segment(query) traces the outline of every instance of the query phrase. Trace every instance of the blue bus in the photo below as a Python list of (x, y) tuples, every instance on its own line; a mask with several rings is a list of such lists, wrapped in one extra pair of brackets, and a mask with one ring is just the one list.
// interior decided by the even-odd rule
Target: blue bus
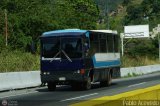
[(70, 29), (66, 29), (64, 30), (58, 30), (46, 32), (44, 32), (40, 38), (41, 46), (41, 56), (40, 60), (41, 64), (40, 71), (41, 69), (41, 79), (42, 83), (47, 83), (48, 89), (50, 91), (52, 91), (56, 89), (56, 85), (61, 84), (59, 85), (66, 84), (71, 85), (73, 89), (80, 88), (84, 90), (88, 90), (91, 89), (91, 84), (99, 81), (101, 86), (109, 86), (111, 83), (112, 78), (120, 77), (120, 62), (119, 41), (119, 37), (117, 33), (117, 31), (107, 30), (90, 30)]

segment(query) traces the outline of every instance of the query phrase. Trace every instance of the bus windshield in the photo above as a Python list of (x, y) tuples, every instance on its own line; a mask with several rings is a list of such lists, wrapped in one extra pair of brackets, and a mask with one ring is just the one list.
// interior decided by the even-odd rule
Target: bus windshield
[(82, 39), (80, 38), (61, 37), (58, 38), (58, 37), (54, 38), (47, 38), (42, 40), (42, 57), (47, 58), (59, 58), (63, 59), (70, 58), (81, 58), (82, 56)]

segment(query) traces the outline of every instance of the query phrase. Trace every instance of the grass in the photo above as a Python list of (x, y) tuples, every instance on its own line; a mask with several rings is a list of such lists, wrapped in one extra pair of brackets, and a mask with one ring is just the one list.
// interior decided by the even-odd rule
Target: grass
[(39, 55), (34, 55), (30, 53), (26, 53), (19, 51), (2, 51), (0, 54), (0, 72), (9, 72), (13, 71), (11, 72), (17, 71), (15, 72), (20, 71), (24, 71), (39, 70), (40, 63), (39, 60)]
[(134, 73), (129, 73), (125, 76), (121, 78), (126, 78), (135, 77), (143, 75), (144, 74), (137, 74), (133, 72)]
[(160, 61), (157, 59), (150, 58), (146, 56), (142, 57), (144, 56), (139, 57), (141, 56), (133, 57), (125, 56), (121, 58), (121, 60), (122, 66), (120, 67), (131, 67), (144, 66), (149, 65), (160, 64)]

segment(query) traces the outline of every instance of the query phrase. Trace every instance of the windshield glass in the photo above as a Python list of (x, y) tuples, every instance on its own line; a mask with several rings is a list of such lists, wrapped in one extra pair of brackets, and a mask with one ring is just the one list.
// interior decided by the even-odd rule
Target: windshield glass
[(65, 37), (61, 38), (60, 37), (58, 38), (51, 38), (43, 39), (42, 42), (42, 57), (47, 58), (60, 58), (64, 59), (69, 58), (81, 58), (82, 56), (82, 42), (81, 38), (63, 38)]
[[(82, 57), (82, 45), (81, 38), (61, 38), (61, 48), (66, 54), (67, 55), (69, 56), (67, 57), (74, 58), (78, 58)], [(63, 53), (62, 58), (66, 58), (66, 57)]]
[[(52, 38), (48, 38), (50, 39), (45, 39), (43, 40), (42, 49), (42, 56), (46, 58), (53, 58), (57, 53), (58, 51), (59, 53), (60, 47), (60, 40), (57, 38), (52, 39), (54, 38)], [(59, 55), (58, 55), (57, 58), (61, 56)]]

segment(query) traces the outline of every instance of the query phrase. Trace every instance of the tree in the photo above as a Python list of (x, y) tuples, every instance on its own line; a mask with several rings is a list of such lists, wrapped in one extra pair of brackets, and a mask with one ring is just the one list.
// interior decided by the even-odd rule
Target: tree
[(123, 3), (121, 3), (125, 6), (129, 4), (130, 2), (131, 4), (131, 0), (123, 0)]
[[(25, 49), (25, 51), (27, 46), (32, 44), (30, 43), (33, 41), (38, 42), (39, 37), (42, 33), (50, 30), (63, 29), (71, 28), (90, 29), (96, 29), (96, 23), (98, 19), (99, 14), (98, 9), (96, 5), (93, 1), (94, 0), (77, 0), (79, 1), (71, 0), (35, 0), (37, 1), (29, 0), (1, 0), (0, 5), (0, 23), (0, 27), (4, 28), (4, 15), (1, 16), (1, 14), (3, 14), (5, 8), (8, 12), (8, 20), (9, 46), (14, 49)], [(0, 29), (0, 35), (3, 35), (4, 29)]]

